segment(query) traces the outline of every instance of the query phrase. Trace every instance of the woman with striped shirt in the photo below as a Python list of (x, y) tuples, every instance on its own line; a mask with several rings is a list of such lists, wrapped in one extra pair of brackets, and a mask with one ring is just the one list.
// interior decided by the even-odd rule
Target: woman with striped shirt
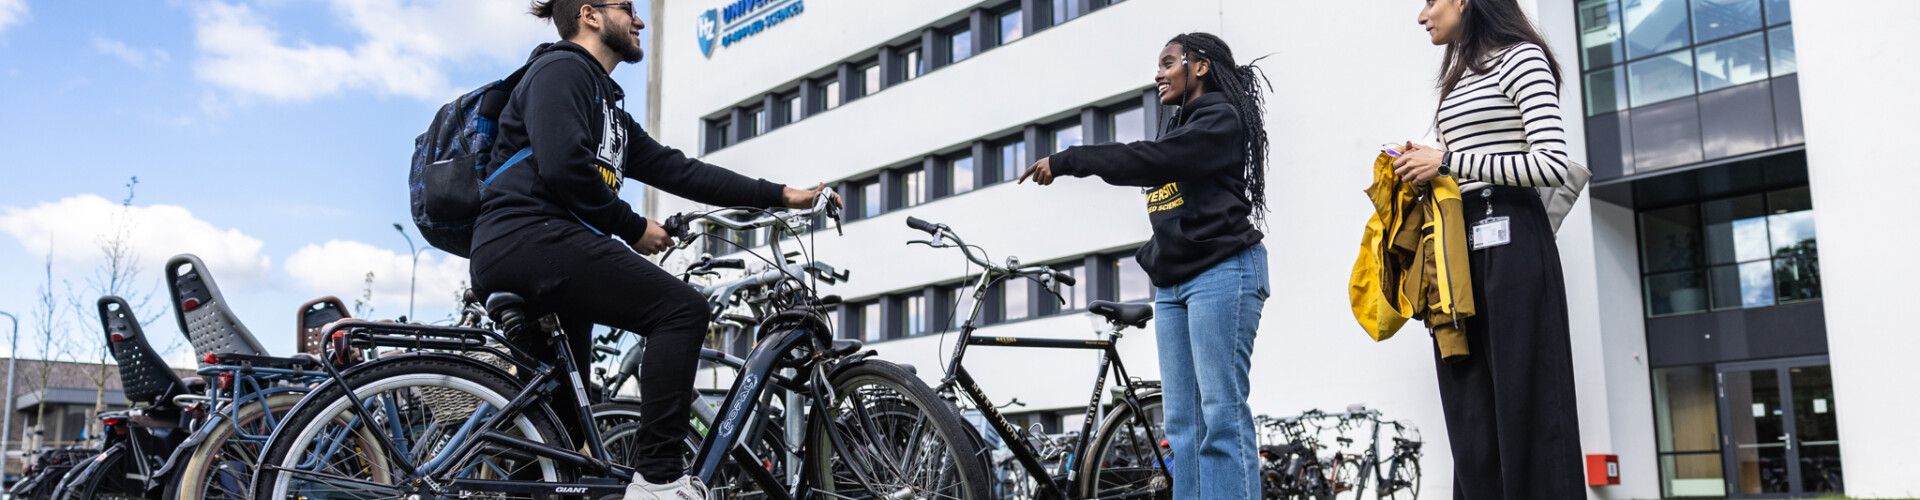
[(1438, 79), (1442, 97), (1435, 116), (1441, 146), (1411, 145), (1394, 166), (1403, 179), (1423, 183), (1439, 176), (1453, 176), (1461, 186), (1471, 244), (1470, 264), (1476, 315), (1464, 321), (1471, 356), (1459, 362), (1435, 361), (1455, 468), (1454, 499), (1469, 500), (1584, 498), (1565, 288), (1552, 228), (1537, 188), (1564, 185), (1569, 166), (1558, 94), (1560, 75), (1553, 55), (1514, 0), (1428, 0), (1418, 19), (1436, 45), (1447, 46)]

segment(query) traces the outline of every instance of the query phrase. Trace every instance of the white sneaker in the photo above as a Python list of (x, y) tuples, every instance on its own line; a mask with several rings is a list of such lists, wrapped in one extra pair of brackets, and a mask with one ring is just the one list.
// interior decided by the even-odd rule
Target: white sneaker
[(691, 476), (683, 476), (671, 482), (663, 484), (657, 484), (651, 483), (636, 473), (632, 481), (627, 488), (622, 500), (709, 500), (709, 490), (700, 480)]

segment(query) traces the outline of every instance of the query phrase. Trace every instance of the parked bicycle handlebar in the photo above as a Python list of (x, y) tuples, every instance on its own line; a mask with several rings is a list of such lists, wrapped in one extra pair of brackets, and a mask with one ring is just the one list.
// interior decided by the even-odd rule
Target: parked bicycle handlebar
[(1016, 259), (1009, 259), (1009, 265), (997, 265), (988, 261), (981, 255), (976, 254), (973, 247), (967, 244), (946, 225), (909, 216), (906, 221), (907, 227), (928, 233), (934, 239), (910, 241), (909, 244), (920, 243), (935, 248), (958, 247), (968, 260), (977, 265), (987, 269), (993, 274), (1001, 274), (1026, 277), (1040, 276), (1068, 286), (1075, 286), (1078, 282), (1072, 275), (1044, 266), (1027, 266), (1016, 268), (1010, 267), (1018, 264)]

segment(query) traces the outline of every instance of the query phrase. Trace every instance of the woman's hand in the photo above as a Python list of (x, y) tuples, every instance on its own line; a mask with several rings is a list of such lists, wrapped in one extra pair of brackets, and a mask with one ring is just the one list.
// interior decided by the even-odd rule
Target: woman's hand
[(628, 241), (629, 245), (636, 251), (642, 255), (650, 256), (660, 253), (673, 244), (673, 240), (659, 223), (649, 219), (644, 222), (648, 225), (641, 236)]
[[(784, 188), (783, 194), (785, 207), (793, 209), (802, 209), (811, 208), (819, 194), (825, 187), (824, 183), (820, 183), (816, 188), (809, 190), (796, 189), (791, 187)], [(844, 208), (838, 195), (832, 200), (837, 208)]]
[(1043, 157), (1029, 167), (1016, 183), (1023, 183), (1027, 178), (1031, 177), (1039, 185), (1044, 186), (1049, 185), (1053, 182), (1054, 178), (1053, 174), (1050, 169), (1049, 157)]
[(1411, 182), (1417, 184), (1424, 184), (1437, 177), (1442, 158), (1445, 152), (1428, 146), (1408, 143), (1407, 150), (1400, 155), (1393, 163), (1395, 173), (1404, 182)]

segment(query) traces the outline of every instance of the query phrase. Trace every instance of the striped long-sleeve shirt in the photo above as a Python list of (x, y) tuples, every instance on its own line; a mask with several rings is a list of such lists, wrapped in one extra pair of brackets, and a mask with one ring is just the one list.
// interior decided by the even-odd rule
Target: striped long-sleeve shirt
[(1491, 184), (1533, 187), (1558, 187), (1566, 181), (1568, 160), (1557, 87), (1543, 49), (1533, 43), (1521, 43), (1508, 48), (1495, 57), (1498, 62), (1489, 73), (1464, 76), (1440, 105), (1436, 118), (1438, 134), (1452, 169), (1464, 192), (1477, 190)]

